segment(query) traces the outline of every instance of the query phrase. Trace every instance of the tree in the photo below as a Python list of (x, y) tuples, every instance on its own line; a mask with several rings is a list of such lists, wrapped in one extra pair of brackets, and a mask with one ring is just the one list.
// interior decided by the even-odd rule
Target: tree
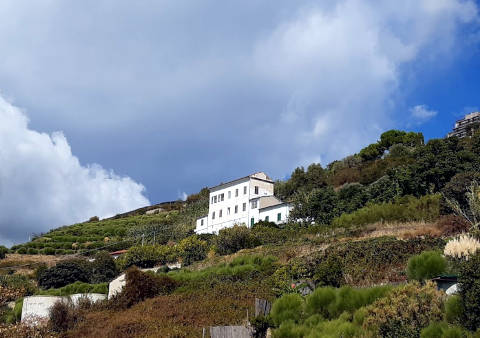
[(362, 149), (359, 154), (361, 158), (365, 161), (375, 160), (376, 159), (380, 158), (383, 154), (385, 149), (377, 143), (374, 143)]
[(468, 190), (465, 195), (466, 196), (467, 206), (463, 208), (458, 200), (446, 198), (447, 203), (455, 213), (459, 216), (464, 218), (470, 224), (472, 229), (477, 230), (479, 229), (480, 221), (480, 187), (477, 181), (472, 181)]
[(293, 203), (294, 206), (290, 216), (294, 220), (301, 220), (308, 223), (309, 222), (314, 221), (319, 224), (329, 224), (333, 218), (337, 215), (336, 212), (337, 196), (332, 187), (327, 187), (325, 188), (317, 189), (307, 192), (299, 192), (295, 195)]
[(178, 246), (178, 250), (179, 254), (182, 258), (185, 265), (188, 265), (196, 261), (202, 260), (206, 258), (207, 254), (208, 248), (207, 242), (199, 239), (196, 235), (184, 239), (180, 242)]
[(92, 273), (92, 277), (91, 279), (92, 283), (97, 283), (108, 282), (113, 279), (117, 275), (117, 271), (114, 259), (111, 256), (107, 251), (101, 251), (95, 254), (94, 260), (91, 264)]
[(460, 289), (459, 294), (461, 298), (464, 310), (463, 313), (463, 323), (465, 327), (473, 331), (477, 330), (480, 326), (480, 305), (479, 301), (480, 297), (480, 286), (479, 282), (480, 278), (480, 254), (477, 253), (461, 264), (459, 280)]
[(41, 275), (39, 279), (39, 286), (44, 289), (55, 288), (59, 288), (75, 282), (77, 281), (89, 283), (91, 277), (91, 273), (87, 267), (86, 269), (86, 265), (79, 261), (75, 261), (66, 261), (58, 263), (57, 265), (44, 271)]
[(0, 259), (4, 259), (9, 250), (4, 246), (0, 246)]
[(242, 226), (236, 225), (232, 227), (220, 230), (215, 242), (219, 254), (223, 255), (230, 254), (234, 253), (242, 249), (248, 248), (252, 248), (258, 245), (259, 242), (252, 233), (250, 229), (245, 226), (241, 225)]
[(337, 206), (337, 214), (350, 213), (362, 207), (366, 204), (369, 199), (369, 195), (367, 190), (362, 184), (358, 183), (352, 183), (350, 184), (346, 184), (338, 191), (337, 196), (338, 201)]

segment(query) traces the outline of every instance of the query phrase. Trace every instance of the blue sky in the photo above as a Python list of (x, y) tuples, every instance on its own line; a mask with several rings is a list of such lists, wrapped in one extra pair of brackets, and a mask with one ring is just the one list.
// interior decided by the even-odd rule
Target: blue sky
[(284, 178), (297, 166), (320, 161), (323, 165), (353, 153), (377, 139), (381, 132), (393, 128), (422, 131), (427, 138), (443, 137), (463, 114), (479, 108), (480, 38), (478, 2), (465, 0), (377, 1), (342, 0), (336, 1), (201, 1), (196, 2), (99, 0), (73, 1), (45, 0), (4, 0), (0, 5), (0, 124), (0, 192), (0, 242), (9, 244), (24, 240), (32, 233), (82, 220), (94, 215), (106, 216), (147, 204), (176, 199), (217, 183), (261, 170), (276, 178)]

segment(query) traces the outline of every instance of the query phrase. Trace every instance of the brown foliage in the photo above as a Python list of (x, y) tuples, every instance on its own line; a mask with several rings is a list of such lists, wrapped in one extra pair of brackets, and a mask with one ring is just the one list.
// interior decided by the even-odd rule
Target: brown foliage
[(248, 284), (240, 282), (228, 282), (207, 286), (200, 286), (195, 290), (184, 293), (158, 296), (152, 299), (148, 299), (127, 309), (116, 311), (109, 310), (95, 311), (87, 314), (85, 320), (72, 330), (66, 333), (66, 337), (104, 337), (108, 338), (129, 337), (200, 337), (203, 327), (219, 325), (229, 325), (242, 324), (246, 318), (247, 310), (253, 314), (254, 297), (271, 298), (271, 286), (261, 280), (250, 280)]
[(447, 215), (441, 217), (437, 222), (437, 226), (444, 236), (450, 236), (465, 232), (467, 232), (470, 226), (468, 222), (462, 218), (454, 215)]
[(126, 284), (122, 293), (114, 299), (113, 307), (127, 308), (137, 303), (161, 294), (169, 294), (178, 287), (179, 283), (168, 276), (157, 276), (151, 273), (143, 272), (136, 267), (131, 267), (126, 272)]

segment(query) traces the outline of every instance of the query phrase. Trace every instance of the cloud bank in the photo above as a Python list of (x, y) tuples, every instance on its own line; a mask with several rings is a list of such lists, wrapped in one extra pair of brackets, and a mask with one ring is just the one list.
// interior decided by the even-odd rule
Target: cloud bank
[(413, 120), (408, 108), (421, 102), (439, 109), (443, 106), (422, 97), (408, 98), (420, 85), (422, 74), (437, 73), (448, 79), (448, 70), (471, 49), (471, 33), (478, 29), (478, 6), (473, 0), (336, 0), (261, 1), (249, 0), (233, 2), (206, 0), (200, 2), (101, 0), (36, 2), (16, 0), (3, 0), (0, 5), (0, 89), (28, 110), (32, 128), (36, 130), (63, 130), (78, 157), (87, 163), (98, 163), (140, 179), (148, 188), (149, 197), (156, 202), (175, 199), (179, 192), (193, 193), (205, 186), (212, 186), (262, 169), (275, 178), (283, 178), (297, 166), (320, 161), (324, 164), (355, 152), (377, 139), (382, 131), (392, 128), (404, 128)]
[(437, 111), (429, 109), (426, 105), (417, 105), (409, 109), (412, 117), (417, 124), (421, 124), (424, 123), (437, 115), (438, 113)]
[(130, 177), (119, 177), (112, 171), (107, 171), (98, 165), (82, 166), (77, 158), (72, 153), (66, 138), (62, 133), (57, 132), (50, 135), (29, 129), (27, 116), (0, 96), (0, 243), (10, 245), (16, 242), (28, 240), (30, 234), (46, 231), (54, 227), (86, 220), (92, 216), (105, 217), (150, 204), (148, 200), (143, 194), (145, 189), (141, 184), (134, 182)]

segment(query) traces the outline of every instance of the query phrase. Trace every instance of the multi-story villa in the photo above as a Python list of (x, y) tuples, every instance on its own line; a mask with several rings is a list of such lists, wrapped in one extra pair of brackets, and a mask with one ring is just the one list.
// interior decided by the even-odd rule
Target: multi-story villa
[(243, 224), (251, 226), (261, 220), (273, 222), (280, 224), (287, 221), (291, 207), (288, 203), (283, 202), (274, 196), (274, 182), (263, 172), (260, 172), (225, 183), (210, 188), (209, 203), (209, 214), (196, 220), (196, 234), (211, 233), (215, 233), (224, 228), (231, 227), (236, 224)]
[(448, 133), (447, 137), (458, 136), (456, 137), (462, 138), (468, 136), (472, 136), (476, 131), (480, 129), (480, 112), (475, 112), (468, 114), (462, 119), (456, 121), (454, 128), (452, 132)]

